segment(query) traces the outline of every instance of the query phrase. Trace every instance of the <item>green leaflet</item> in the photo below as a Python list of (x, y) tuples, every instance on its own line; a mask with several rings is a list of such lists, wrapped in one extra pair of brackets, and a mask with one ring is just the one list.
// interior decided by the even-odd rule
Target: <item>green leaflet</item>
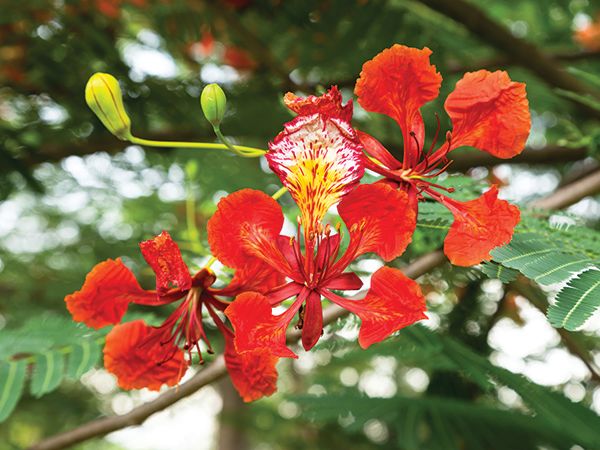
[(13, 411), (22, 393), (26, 378), (26, 362), (22, 361), (0, 362), (0, 422), (4, 421)]
[(33, 396), (38, 398), (47, 393), (57, 388), (62, 380), (64, 375), (65, 364), (64, 359), (64, 355), (58, 351), (51, 351), (37, 356), (36, 355), (34, 368), (31, 382), (30, 391)]
[(67, 371), (68, 376), (72, 378), (77, 379), (96, 364), (100, 356), (100, 348), (96, 342), (89, 340), (85, 340), (78, 344), (74, 345), (71, 354), (69, 355)]
[(499, 280), (503, 283), (508, 283), (515, 280), (519, 273), (517, 270), (505, 267), (503, 265), (495, 263), (496, 262), (487, 261), (482, 264), (482, 272), (490, 278)]
[(583, 325), (588, 318), (593, 314), (600, 305), (600, 270), (591, 269), (586, 271), (571, 279), (563, 289), (558, 294), (555, 302), (548, 310), (548, 317), (552, 325), (556, 327), (563, 327), (568, 330), (572, 331)]

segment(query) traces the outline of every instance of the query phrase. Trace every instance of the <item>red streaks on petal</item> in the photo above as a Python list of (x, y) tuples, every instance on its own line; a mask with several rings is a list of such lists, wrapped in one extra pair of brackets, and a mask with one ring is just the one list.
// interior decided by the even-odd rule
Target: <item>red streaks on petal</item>
[(258, 293), (248, 292), (240, 295), (226, 308), (225, 313), (231, 322), (235, 331), (235, 342), (236, 350), (241, 353), (261, 349), (268, 350), (273, 356), (298, 358), (286, 345), (286, 330), (300, 304), (290, 307), (286, 312), (279, 316), (272, 315), (271, 306), (267, 298)]
[(151, 267), (156, 275), (156, 288), (160, 295), (164, 294), (174, 287), (181, 291), (185, 291), (190, 289), (192, 285), (192, 279), (187, 266), (182, 259), (180, 250), (167, 231), (163, 231), (161, 234), (152, 239), (140, 243), (140, 249), (146, 261)]
[(224, 354), (226, 366), (232, 382), (237, 391), (245, 402), (249, 402), (257, 400), (263, 397), (272, 395), (277, 389), (277, 380), (278, 376), (276, 365), (278, 358), (272, 355), (269, 351), (262, 349), (246, 352), (241, 354), (236, 352), (233, 337), (226, 333), (225, 336), (225, 352)]
[(425, 314), (426, 308), (425, 299), (418, 284), (406, 276), (399, 270), (387, 267), (382, 267), (373, 274), (371, 281), (371, 287), (366, 296), (363, 300), (349, 300), (335, 295), (325, 294), (329, 299), (359, 316), (362, 322), (359, 333), (359, 343), (362, 348), (367, 348), (374, 343), (382, 341), (393, 333), (420, 320), (428, 318)]
[(492, 186), (492, 188), (476, 199), (462, 203), (453, 201), (452, 206), (457, 209), (453, 212), (455, 219), (444, 242), (444, 252), (452, 263), (461, 266), (470, 266), (491, 258), (490, 251), (499, 246), (506, 244), (511, 240), (514, 230), (520, 219), (520, 212), (518, 207), (498, 198), (498, 190), (496, 186)]
[(358, 183), (364, 172), (363, 154), (355, 132), (349, 123), (338, 118), (333, 118), (319, 114), (302, 115), (285, 125), (284, 129), (269, 145), (269, 150), (265, 156), (271, 169), (276, 173), (299, 207), (304, 228), (308, 234), (312, 233), (329, 208), (335, 204)]
[[(217, 210), (208, 222), (207, 227), (208, 239), (212, 253), (225, 265), (235, 268), (243, 268), (249, 264), (260, 263), (258, 257), (264, 254), (261, 248), (253, 248), (258, 245), (275, 243), (283, 225), (284, 219), (281, 208), (274, 199), (260, 191), (249, 189), (243, 189), (227, 196), (220, 200), (217, 206)], [(277, 248), (275, 253), (279, 253)]]
[(65, 297), (66, 306), (75, 321), (82, 322), (89, 326), (97, 329), (107, 325), (119, 323), (126, 311), (130, 302), (146, 304), (157, 302), (156, 292), (146, 291), (141, 288), (132, 272), (118, 259), (114, 260), (109, 259), (96, 265), (86, 277), (83, 287), (78, 291)]
[(288, 108), (299, 115), (311, 115), (317, 113), (330, 117), (336, 117), (348, 122), (352, 120), (353, 107), (352, 100), (349, 100), (346, 105), (342, 105), (342, 98), (341, 94), (336, 86), (332, 86), (326, 93), (320, 96), (315, 96), (311, 95), (307, 97), (300, 97), (290, 92), (286, 93), (284, 97), (284, 103)]
[[(177, 384), (184, 374), (188, 364), (185, 360), (183, 353), (179, 348), (168, 348), (160, 345), (160, 339), (156, 339), (155, 334), (161, 331), (147, 325), (141, 320), (130, 322), (115, 326), (107, 336), (104, 351), (104, 367), (116, 376), (119, 386), (124, 389), (136, 389), (147, 388), (151, 390), (159, 390), (163, 384), (170, 386)], [(165, 354), (169, 354), (170, 358), (165, 360)]]
[(338, 211), (350, 231), (351, 238), (357, 246), (356, 255), (368, 252), (374, 252), (380, 255), (384, 260), (389, 261), (401, 255), (411, 241), (416, 226), (417, 204), (416, 199), (405, 191), (392, 188), (388, 184), (379, 183), (367, 185), (360, 185), (343, 200), (338, 207)]
[(490, 72), (485, 70), (468, 73), (456, 84), (455, 90), (446, 98), (445, 108), (453, 122), (452, 141), (452, 148), (466, 145), (478, 148), (500, 158), (510, 158), (518, 154), (523, 150), (531, 128), (531, 121), (525, 87), (524, 83), (513, 82), (505, 71)]

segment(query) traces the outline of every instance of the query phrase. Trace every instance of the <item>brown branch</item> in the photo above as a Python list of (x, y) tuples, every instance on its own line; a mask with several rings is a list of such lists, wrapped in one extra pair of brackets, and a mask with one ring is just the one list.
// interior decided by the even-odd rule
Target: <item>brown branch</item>
[[(483, 69), (493, 70), (511, 65), (513, 61), (505, 56), (498, 56), (496, 57), (479, 61), (465, 65), (461, 65), (457, 63), (452, 64), (452, 63), (447, 64), (448, 72), (460, 74), (467, 72)], [(548, 52), (547, 56), (553, 60), (558, 61), (563, 61), (568, 62), (584, 60), (600, 58), (600, 51), (562, 51), (558, 52)]]
[[(155, 400), (140, 406), (125, 415), (107, 417), (95, 420), (74, 429), (43, 440), (29, 448), (29, 450), (58, 450), (129, 426), (141, 424), (144, 420), (153, 414), (166, 408), (181, 399), (192, 394), (204, 386), (226, 375), (226, 370), (223, 357), (219, 356), (207, 367), (203, 369), (176, 389), (172, 389), (162, 394)], [(587, 196), (600, 191), (600, 170), (580, 181), (564, 187), (536, 202), (536, 207), (553, 209), (567, 206), (576, 202)], [(420, 257), (403, 269), (404, 273), (411, 278), (416, 278), (426, 273), (444, 262), (446, 257), (439, 250)], [(346, 315), (347, 311), (335, 305), (331, 305), (323, 311), (323, 325), (329, 324)], [(300, 336), (299, 330), (290, 330), (287, 335), (289, 340), (297, 340)], [(582, 190), (581, 183), (585, 184), (586, 188)]]
[[(55, 435), (32, 446), (29, 450), (57, 450), (130, 426), (141, 424), (147, 418), (153, 414), (166, 408), (179, 400), (192, 394), (201, 388), (227, 375), (224, 359), (221, 355), (186, 382), (160, 395), (157, 399), (135, 408), (125, 415), (107, 417), (95, 420), (69, 431)], [(415, 278), (425, 273), (444, 262), (445, 258), (442, 252), (436, 251), (419, 258), (409, 265), (403, 270), (406, 275)], [(323, 317), (323, 325), (329, 324), (346, 315), (348, 311), (333, 305), (324, 310)], [(289, 340), (296, 341), (299, 337), (299, 332), (295, 330), (290, 330), (287, 335)]]
[[(463, 0), (418, 0), (424, 4), (461, 24), (475, 35), (502, 52), (515, 63), (529, 70), (553, 88), (558, 88), (581, 94), (594, 96), (600, 98), (599, 92), (569, 73), (554, 59), (546, 54), (535, 45), (523, 39), (517, 38), (504, 26), (494, 20), (473, 3)], [(579, 107), (595, 117), (600, 117), (600, 112), (576, 102)]]
[(533, 208), (552, 210), (561, 209), (576, 203), (582, 199), (600, 192), (600, 169), (581, 179), (559, 189), (550, 196), (541, 198), (532, 202), (530, 205)]
[(558, 163), (574, 162), (584, 159), (587, 155), (586, 147), (572, 148), (557, 146), (548, 146), (540, 149), (535, 149), (527, 148), (520, 154), (510, 159), (503, 159), (495, 157), (485, 152), (477, 150), (458, 150), (457, 153), (452, 155), (453, 162), (449, 170), (463, 172), (474, 167), (483, 166), (493, 166), (501, 164), (528, 164), (551, 165)]

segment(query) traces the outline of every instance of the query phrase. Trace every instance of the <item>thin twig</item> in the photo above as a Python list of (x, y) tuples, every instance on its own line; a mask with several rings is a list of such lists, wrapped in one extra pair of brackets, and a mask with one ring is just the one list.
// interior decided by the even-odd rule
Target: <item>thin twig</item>
[(600, 191), (600, 169), (581, 179), (559, 189), (550, 196), (544, 197), (534, 201), (529, 205), (533, 208), (544, 209), (550, 210), (561, 209), (574, 204), (586, 197), (596, 194)]

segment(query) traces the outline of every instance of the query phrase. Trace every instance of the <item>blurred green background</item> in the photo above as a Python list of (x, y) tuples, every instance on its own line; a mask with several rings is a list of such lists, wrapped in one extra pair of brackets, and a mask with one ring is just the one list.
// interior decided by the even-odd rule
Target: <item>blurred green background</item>
[[(507, 70), (513, 80), (526, 82), (533, 120), (532, 133), (522, 159), (501, 164), (468, 149), (461, 151), (452, 170), (472, 176), (478, 183), (501, 182), (504, 197), (523, 204), (597, 169), (598, 113), (579, 98), (574, 102), (557, 88), (594, 97), (593, 88), (581, 87), (578, 76), (560, 77), (562, 67), (575, 67), (592, 74), (600, 69), (600, 46), (589, 27), (600, 7), (591, 0), (458, 1), (358, 0), (234, 0), (208, 1), (109, 0), (3, 1), (0, 7), (0, 356), (9, 355), (16, 339), (29, 342), (27, 354), (49, 347), (48, 335), (69, 321), (62, 298), (80, 287), (88, 271), (99, 261), (121, 256), (148, 288), (154, 283), (136, 245), (166, 229), (180, 242), (187, 262), (195, 269), (207, 258), (204, 226), (220, 197), (245, 186), (273, 193), (281, 186), (262, 159), (243, 159), (221, 152), (143, 148), (118, 141), (106, 131), (85, 105), (83, 94), (87, 78), (96, 71), (109, 72), (120, 80), (135, 135), (157, 139), (213, 141), (212, 131), (200, 112), (199, 95), (205, 83), (220, 82), (228, 96), (228, 112), (221, 130), (236, 143), (264, 148), (291, 117), (280, 100), (287, 90), (310, 95), (336, 83), (348, 100), (363, 63), (394, 43), (433, 49), (432, 61), (444, 77), (440, 98), (423, 109), (430, 135), (438, 112), (445, 131), (450, 125), (441, 105), (463, 72), (482, 68)], [(536, 306), (545, 305), (554, 292), (486, 278), (479, 269), (461, 269), (444, 265), (420, 279), (428, 298), (431, 320), (364, 352), (355, 343), (357, 322), (351, 318), (331, 326), (317, 350), (280, 364), (280, 390), (273, 397), (244, 406), (226, 381), (216, 383), (139, 426), (76, 446), (80, 449), (194, 450), (199, 449), (477, 449), (600, 449), (600, 389), (583, 358), (592, 366), (598, 362), (599, 321), (591, 320), (581, 332), (557, 334)], [(56, 390), (36, 399), (27, 385), (14, 413), (0, 427), (0, 450), (25, 448), (40, 439), (105, 414), (121, 414), (155, 396), (151, 392), (121, 392), (99, 362), (82, 376), (59, 379)], [(401, 148), (401, 134), (390, 118), (366, 113), (356, 104), (354, 125), (377, 136), (394, 150)], [(420, 227), (406, 256), (393, 263), (398, 266), (441, 245), (443, 233)], [(568, 209), (568, 219), (597, 230), (600, 208), (596, 198), (590, 196)], [(192, 206), (202, 245), (198, 246), (186, 216)], [(365, 258), (356, 267), (367, 275), (379, 266), (377, 260)], [(158, 321), (160, 312), (139, 309), (132, 312)], [(288, 195), (281, 200), (290, 218), (296, 215)], [(458, 193), (468, 198), (480, 187), (470, 185)], [(587, 30), (586, 39), (574, 40), (575, 30)]]

